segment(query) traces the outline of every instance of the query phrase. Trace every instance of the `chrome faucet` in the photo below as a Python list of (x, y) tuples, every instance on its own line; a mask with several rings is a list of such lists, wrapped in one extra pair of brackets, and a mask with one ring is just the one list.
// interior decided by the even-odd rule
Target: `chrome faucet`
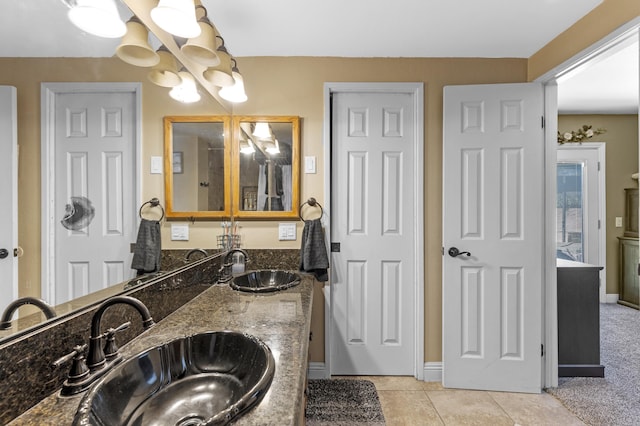
[[(147, 307), (138, 299), (128, 296), (117, 296), (106, 300), (100, 305), (92, 317), (91, 328), (91, 334), (88, 347), (88, 353), (86, 361), (84, 355), (87, 345), (76, 346), (72, 352), (55, 361), (52, 366), (57, 367), (69, 361), (73, 361), (70, 373), (62, 388), (61, 395), (66, 396), (77, 394), (85, 390), (94, 382), (122, 360), (122, 356), (118, 352), (118, 348), (115, 343), (115, 334), (129, 327), (130, 322), (126, 322), (115, 329), (111, 328), (104, 333), (100, 332), (101, 319), (106, 309), (115, 304), (127, 304), (135, 308), (141, 314), (144, 330), (148, 329), (155, 324)], [(105, 342), (103, 347), (103, 337)]]
[(244, 250), (239, 248), (235, 248), (228, 251), (225, 255), (222, 260), (221, 268), (219, 270), (220, 276), (217, 283), (226, 283), (230, 281), (232, 277), (232, 266), (233, 264), (232, 259), (232, 255), (238, 252), (243, 254), (245, 259), (245, 263), (249, 262), (249, 258), (248, 253)]
[(24, 305), (29, 304), (36, 306), (44, 313), (46, 319), (50, 319), (56, 317), (56, 314), (53, 308), (43, 300), (35, 297), (22, 297), (10, 303), (5, 309), (0, 320), (0, 329), (3, 330), (11, 328), (11, 320), (13, 315), (18, 308)]
[(195, 248), (190, 250), (189, 250), (185, 256), (185, 260), (189, 261), (191, 257), (194, 253), (199, 253), (206, 257), (208, 256), (208, 254), (206, 250), (199, 248)]

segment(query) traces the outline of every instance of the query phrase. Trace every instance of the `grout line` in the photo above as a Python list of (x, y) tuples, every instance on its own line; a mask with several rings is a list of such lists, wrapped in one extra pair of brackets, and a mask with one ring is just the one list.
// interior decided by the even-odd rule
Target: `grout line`
[[(423, 390), (424, 394), (436, 413), (442, 424), (446, 426), (447, 423), (444, 420), (441, 414), (434, 403), (429, 396), (428, 392), (427, 390)], [(437, 391), (432, 391), (435, 392), (439, 392)]]
[(515, 421), (512, 417), (507, 411), (493, 396), (490, 392), (485, 392), (496, 404), (505, 414), (512, 422), (514, 425), (518, 425), (517, 421)]

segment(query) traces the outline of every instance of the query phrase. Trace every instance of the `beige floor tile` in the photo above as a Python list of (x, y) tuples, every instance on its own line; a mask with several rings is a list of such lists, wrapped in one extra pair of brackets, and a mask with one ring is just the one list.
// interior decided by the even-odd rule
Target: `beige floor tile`
[(523, 426), (532, 425), (552, 425), (575, 426), (584, 425), (584, 423), (567, 410), (557, 399), (547, 393), (533, 394), (494, 392), (489, 392), (489, 394), (505, 411), (516, 423)]
[(441, 382), (422, 382), (422, 389), (426, 391), (429, 390), (435, 391), (436, 390), (444, 390), (444, 387), (443, 387)]
[(424, 391), (399, 391), (389, 390), (387, 391), (378, 391), (379, 396), (385, 419), (387, 426), (440, 425), (444, 424)]
[(444, 390), (440, 391), (425, 391), (439, 415), (446, 425), (514, 425), (514, 421), (506, 413), (487, 392), (460, 390)]

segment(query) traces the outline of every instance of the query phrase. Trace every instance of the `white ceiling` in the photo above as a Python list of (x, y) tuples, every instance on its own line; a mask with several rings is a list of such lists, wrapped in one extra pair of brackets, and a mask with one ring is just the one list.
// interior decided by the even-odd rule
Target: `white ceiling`
[[(209, 17), (224, 37), (231, 54), (238, 56), (430, 57), (505, 57), (528, 58), (603, 1), (601, 0), (396, 0), (392, 2), (379, 0), (202, 0)], [(102, 39), (84, 33), (70, 24), (66, 17), (66, 7), (61, 0), (14, 0), (3, 2), (3, 12), (0, 16), (0, 38), (6, 41), (0, 45), (0, 57), (111, 57), (119, 40)], [(610, 102), (619, 114), (622, 101), (628, 111), (630, 102), (638, 105), (638, 46), (634, 53), (622, 54), (611, 57), (616, 75), (612, 78), (606, 61), (579, 74), (560, 86), (560, 106), (571, 110), (597, 100), (600, 109)], [(131, 14), (118, 1), (124, 20)], [(630, 74), (636, 86), (626, 86)], [(605, 83), (593, 83), (594, 79), (605, 78)], [(598, 93), (586, 94), (597, 88), (603, 89)], [(635, 93), (635, 100), (629, 98), (628, 93)], [(626, 78), (619, 74), (626, 69)], [(622, 88), (613, 90), (614, 83)]]

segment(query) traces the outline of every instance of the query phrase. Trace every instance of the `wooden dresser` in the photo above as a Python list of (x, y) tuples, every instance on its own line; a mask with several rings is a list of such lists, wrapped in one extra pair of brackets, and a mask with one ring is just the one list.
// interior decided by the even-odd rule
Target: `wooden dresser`
[(639, 256), (638, 229), (639, 224), (638, 217), (638, 188), (625, 188), (625, 225), (623, 237), (618, 237), (619, 243), (619, 261), (618, 274), (619, 296), (618, 303), (627, 306), (639, 309), (640, 303), (639, 296), (640, 292), (639, 268), (638, 262)]

